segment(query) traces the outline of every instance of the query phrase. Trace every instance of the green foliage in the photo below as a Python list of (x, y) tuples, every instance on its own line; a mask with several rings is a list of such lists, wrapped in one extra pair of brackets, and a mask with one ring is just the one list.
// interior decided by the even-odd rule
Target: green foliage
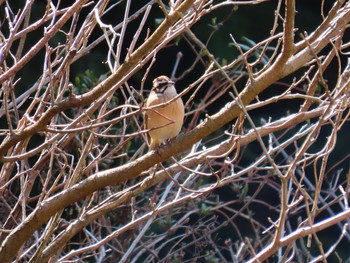
[(95, 86), (100, 83), (107, 78), (106, 74), (101, 75), (97, 77), (94, 72), (93, 70), (89, 69), (84, 71), (84, 73), (81, 73), (76, 76), (74, 80), (75, 83), (74, 88), (74, 92), (77, 94), (82, 94), (89, 91)]

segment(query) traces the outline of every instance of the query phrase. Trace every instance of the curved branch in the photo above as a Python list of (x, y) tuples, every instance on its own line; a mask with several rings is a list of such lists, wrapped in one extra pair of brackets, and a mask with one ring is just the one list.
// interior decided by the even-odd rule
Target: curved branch
[(301, 238), (320, 231), (330, 227), (330, 226), (334, 225), (339, 222), (346, 220), (350, 217), (350, 209), (348, 209), (328, 219), (326, 219), (312, 226), (308, 226), (303, 228), (298, 229), (289, 235), (283, 238), (279, 242), (279, 246), (273, 246), (273, 244), (268, 246), (253, 258), (246, 262), (250, 263), (257, 262), (262, 262), (275, 253), (282, 247), (290, 245), (294, 241)]
[[(113, 210), (118, 206), (129, 201), (133, 197), (137, 196), (148, 189), (169, 178), (169, 175), (173, 175), (181, 171), (185, 167), (192, 167), (204, 162), (208, 156), (216, 156), (221, 155), (236, 148), (237, 146), (242, 147), (256, 140), (257, 135), (256, 132), (249, 132), (245, 135), (239, 137), (239, 143), (238, 145), (230, 139), (217, 146), (211, 148), (202, 153), (199, 153), (184, 160), (178, 165), (176, 164), (164, 170), (159, 171), (149, 180), (146, 179), (147, 183), (142, 183), (137, 186), (131, 186), (132, 190), (127, 191), (111, 205), (109, 203), (100, 207), (93, 212), (88, 213), (84, 216), (84, 220), (78, 219), (71, 223), (64, 233), (63, 233), (42, 252), (40, 259), (44, 262), (48, 261), (49, 257), (56, 251), (61, 249), (67, 242), (83, 228), (101, 216)], [(306, 113), (303, 112), (295, 114), (268, 124), (258, 129), (258, 133), (262, 136), (266, 136), (272, 133), (283, 130), (324, 114), (325, 106)], [(230, 180), (224, 179), (220, 185), (227, 184)], [(141, 176), (145, 176), (149, 173), (142, 173)]]
[[(221, 111), (208, 118), (187, 134), (176, 139), (170, 146), (160, 150), (159, 153), (151, 152), (134, 161), (112, 169), (97, 173), (84, 180), (70, 188), (63, 191), (47, 199), (36, 208), (25, 220), (25, 221), (10, 233), (4, 241), (0, 249), (0, 262), (9, 262), (14, 256), (26, 239), (30, 237), (34, 232), (59, 210), (108, 185), (115, 185), (127, 180), (140, 176), (143, 172), (156, 164), (169, 158), (175, 154), (184, 151), (193, 144), (234, 119), (241, 113), (241, 110), (234, 101)], [(247, 83), (245, 89), (241, 92), (240, 97), (241, 101), (246, 105), (250, 103), (257, 95), (281, 78), (286, 76), (304, 66), (306, 62), (312, 60), (315, 53), (319, 53), (323, 48), (329, 44), (329, 39), (341, 33), (345, 26), (350, 20), (350, 3), (339, 13), (332, 22), (333, 27), (312, 43), (297, 54), (289, 58), (286, 63), (282, 65), (275, 63), (261, 75), (252, 82)], [(106, 81), (81, 98), (87, 100), (92, 98), (103, 91), (107, 90), (116, 83), (120, 84), (128, 78), (125, 77), (129, 68), (137, 64), (138, 59), (142, 58), (146, 51), (141, 49), (148, 43), (146, 47), (150, 48), (155, 45), (152, 41), (161, 38), (162, 34), (166, 32), (166, 28), (162, 28), (163, 31), (156, 31), (148, 41), (132, 54), (130, 58)], [(172, 24), (167, 20), (170, 18), (181, 17), (180, 13), (174, 12), (169, 15), (162, 25), (165, 23)], [(194, 1), (185, 1), (181, 7), (186, 4), (188, 8)], [(10, 147), (14, 142), (7, 146)], [(48, 111), (44, 116), (50, 113)]]
[[(0, 161), (3, 161), (3, 157), (8, 149), (9, 149), (18, 142), (27, 138), (28, 138), (37, 133), (45, 130), (47, 123), (58, 113), (68, 109), (84, 106), (92, 103), (102, 95), (112, 88), (114, 86), (119, 87), (130, 77), (128, 73), (130, 70), (137, 66), (140, 61), (148, 54), (150, 50), (154, 49), (158, 43), (162, 40), (169, 27), (182, 18), (183, 14), (192, 6), (194, 0), (187, 0), (182, 3), (175, 11), (170, 13), (163, 22), (149, 38), (133, 53), (126, 60), (111, 76), (90, 91), (82, 95), (69, 98), (68, 100), (60, 102), (54, 105), (37, 120), (34, 124), (27, 127), (10, 135), (9, 139), (5, 140), (0, 146)], [(5, 80), (8, 73), (4, 73), (0, 78), (0, 83), (4, 78)]]
[(29, 62), (45, 45), (62, 27), (71, 17), (74, 13), (84, 5), (88, 0), (78, 0), (72, 6), (54, 25), (44, 36), (41, 40), (28, 51), (25, 56), (22, 57), (15, 65), (0, 76), (0, 83), (2, 83), (6, 80), (8, 79), (15, 74)]

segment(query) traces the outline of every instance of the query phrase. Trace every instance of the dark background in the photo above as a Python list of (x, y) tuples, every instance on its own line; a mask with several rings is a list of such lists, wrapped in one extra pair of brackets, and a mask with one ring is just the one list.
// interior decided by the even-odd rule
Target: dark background
[[(220, 61), (226, 60), (230, 62), (240, 54), (233, 45), (229, 34), (232, 34), (237, 42), (248, 45), (264, 40), (268, 37), (274, 21), (274, 11), (277, 5), (277, 1), (270, 1), (263, 4), (223, 8), (208, 15), (199, 23), (192, 28), (193, 32), (205, 43), (210, 39), (207, 46), (214, 56)], [(149, 89), (151, 85), (151, 80), (158, 75), (170, 75), (178, 52), (182, 52), (183, 54), (176, 76), (178, 76), (192, 64), (196, 56), (186, 42), (180, 37), (178, 42), (169, 44), (169, 46), (158, 53), (156, 62), (153, 66), (146, 84)], [(300, 33), (311, 33), (322, 21), (320, 6), (321, 1), (300, 1), (296, 3), (297, 7), (296, 24), (297, 31), (295, 35), (296, 42), (300, 40)], [(100, 44), (92, 52), (75, 63), (71, 69), (71, 80), (74, 84), (77, 75), (82, 74), (87, 70), (91, 70), (96, 77), (105, 74), (109, 74), (108, 69), (104, 62), (107, 52), (107, 44)], [(17, 78), (20, 78), (15, 90), (17, 97), (35, 83), (42, 72), (44, 51), (40, 51), (32, 61), (17, 74)], [(290, 112), (297, 112), (301, 102), (289, 102), (288, 106), (278, 103), (250, 113), (258, 126), (260, 118), (268, 119), (270, 117), (274, 120), (286, 115)], [(331, 156), (329, 164), (332, 165), (349, 152), (350, 146), (348, 137), (350, 125), (346, 124), (338, 136), (338, 143)], [(189, 74), (176, 82), (179, 92), (203, 73), (204, 65), (199, 65)], [(113, 25), (123, 19), (125, 3), (121, 3), (119, 6), (102, 18), (104, 23)], [(162, 16), (160, 9), (153, 8), (147, 23), (152, 33)], [(124, 42), (126, 48), (131, 41), (138, 27), (140, 19), (128, 24)], [(27, 52), (42, 36), (43, 28), (39, 28), (36, 32), (29, 34), (25, 48)], [(46, 7), (46, 1), (37, 1), (33, 8), (38, 17), (32, 16), (30, 20), (35, 21), (41, 17)], [(129, 80), (129, 84), (137, 88), (147, 68), (148, 64)], [(277, 83), (262, 94), (262, 99), (281, 93), (281, 84)], [(330, 88), (334, 87), (338, 72), (337, 64), (334, 62), (334, 71), (325, 75)], [(207, 109), (208, 113), (216, 113), (230, 98), (222, 98)], [(272, 204), (279, 205), (278, 195), (269, 196), (269, 192), (262, 192), (261, 195)], [(325, 128), (319, 138), (319, 142), (314, 145), (315, 149), (322, 146), (325, 138), (329, 135), (329, 128)], [(257, 155), (248, 148), (241, 164), (248, 163)], [(228, 189), (224, 188), (217, 192), (224, 201), (232, 198)], [(332, 243), (337, 236), (332, 233), (335, 229), (330, 229), (321, 233)], [(53, 46), (66, 40), (62, 32), (49, 42)], [(143, 1), (132, 1), (132, 6), (130, 14), (137, 10), (147, 2)], [(23, 1), (14, 1), (11, 5), (14, 15), (23, 5)], [(256, 213), (266, 221), (265, 211), (257, 209)], [(325, 14), (329, 9), (334, 1), (325, 1)], [(90, 42), (102, 34), (97, 27)], [(350, 256), (348, 248), (344, 248), (343, 254), (345, 258)], [(3, 26), (4, 16), (3, 8), (1, 8), (0, 18)], [(2, 26), (1, 31), (8, 36), (8, 28)], [(242, 91), (245, 83), (243, 80), (237, 88)], [(296, 76), (292, 76), (283, 80), (287, 83)], [(281, 31), (282, 23), (280, 19), (277, 31)], [(248, 190), (252, 195), (256, 188), (252, 187)], [(145, 36), (144, 32), (140, 38), (139, 45)], [(1, 127), (6, 119), (1, 119)], [(66, 1), (69, 6), (71, 1)], [(189, 96), (184, 96), (185, 101)], [(250, 230), (246, 230), (248, 236)]]

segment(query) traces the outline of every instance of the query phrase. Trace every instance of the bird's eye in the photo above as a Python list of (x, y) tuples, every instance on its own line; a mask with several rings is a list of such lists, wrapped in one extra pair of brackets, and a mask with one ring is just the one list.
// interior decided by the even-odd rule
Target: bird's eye
[(164, 93), (164, 92), (166, 89), (168, 85), (168, 83), (166, 82), (161, 82), (159, 83), (157, 89), (158, 87), (159, 92)]

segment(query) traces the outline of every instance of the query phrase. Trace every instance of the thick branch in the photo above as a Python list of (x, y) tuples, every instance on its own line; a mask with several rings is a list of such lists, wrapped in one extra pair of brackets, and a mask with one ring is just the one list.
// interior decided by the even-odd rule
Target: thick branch
[(295, 14), (296, 10), (295, 9), (295, 0), (287, 0), (285, 5), (286, 5), (285, 15), (284, 30), (284, 39), (282, 52), (282, 56), (286, 58), (288, 58), (293, 54), (294, 48), (294, 34)]
[[(75, 202), (99, 189), (109, 185), (114, 185), (133, 178), (140, 175), (144, 171), (156, 164), (167, 159), (175, 154), (185, 150), (193, 144), (218, 129), (238, 116), (242, 112), (234, 101), (228, 107), (207, 119), (193, 130), (184, 136), (179, 137), (174, 143), (157, 153), (151, 152), (132, 162), (116, 168), (101, 172), (91, 176), (80, 183), (48, 199), (44, 202), (20, 225), (9, 235), (3, 243), (0, 252), (0, 262), (6, 262), (10, 261), (23, 243), (37, 229), (59, 210)], [(245, 104), (249, 104), (253, 99), (277, 80), (286, 76), (305, 65), (305, 63), (313, 59), (314, 54), (320, 52), (325, 46), (329, 44), (329, 40), (343, 30), (350, 19), (350, 15), (348, 11), (349, 5), (333, 20), (334, 27), (327, 32), (313, 43), (294, 56), (290, 57), (284, 65), (275, 64), (252, 82), (247, 85), (240, 95), (241, 100)], [(103, 90), (108, 90), (105, 85), (125, 81), (123, 73), (127, 73), (124, 68), (119, 70), (109, 78), (107, 82), (101, 83), (104, 85), (98, 87)], [(133, 55), (123, 66), (127, 68), (136, 63), (137, 59)], [(139, 53), (141, 59), (143, 54)], [(96, 88), (93, 92), (97, 93)]]
[(46, 112), (33, 124), (20, 131), (18, 131), (14, 134), (10, 135), (10, 138), (4, 141), (0, 146), (0, 161), (3, 161), (3, 157), (8, 149), (9, 149), (18, 142), (27, 138), (41, 131), (44, 131), (47, 124), (55, 115), (67, 109), (85, 106), (93, 102), (114, 86), (120, 86), (130, 77), (128, 73), (130, 70), (137, 66), (141, 59), (149, 53), (163, 38), (167, 30), (177, 21), (182, 18), (182, 14), (192, 6), (194, 0), (186, 0), (179, 7), (179, 8), (169, 14), (164, 21), (150, 37), (147, 41), (146, 41), (133, 53), (126, 60), (112, 75), (89, 92), (84, 94), (59, 103), (53, 106)]
[[(229, 151), (234, 150), (233, 146), (234, 142), (230, 139), (218, 145), (208, 149), (203, 152), (182, 161), (180, 166), (176, 164), (166, 169), (166, 171), (162, 170), (156, 173), (146, 184), (142, 184), (135, 189), (129, 191), (111, 205), (106, 205), (105, 208), (101, 207), (96, 211), (87, 214), (83, 221), (79, 219), (71, 223), (67, 230), (58, 237), (43, 252), (40, 258), (43, 262), (47, 262), (54, 252), (59, 250), (84, 227), (88, 225), (101, 216), (113, 210), (121, 204), (129, 202), (131, 198), (140, 194), (150, 188), (167, 179), (171, 176), (179, 172), (184, 168), (181, 167), (193, 167), (201, 163), (205, 162), (208, 156), (219, 156)], [(280, 120), (267, 124), (262, 127), (257, 129), (260, 136), (267, 136), (272, 133), (290, 128), (313, 118), (318, 117), (324, 113), (325, 107), (308, 112), (301, 112)], [(254, 130), (238, 138), (239, 142), (236, 146), (242, 147), (256, 140), (257, 134)], [(228, 184), (231, 181), (224, 179), (220, 185)], [(149, 175), (145, 172), (140, 175)]]

